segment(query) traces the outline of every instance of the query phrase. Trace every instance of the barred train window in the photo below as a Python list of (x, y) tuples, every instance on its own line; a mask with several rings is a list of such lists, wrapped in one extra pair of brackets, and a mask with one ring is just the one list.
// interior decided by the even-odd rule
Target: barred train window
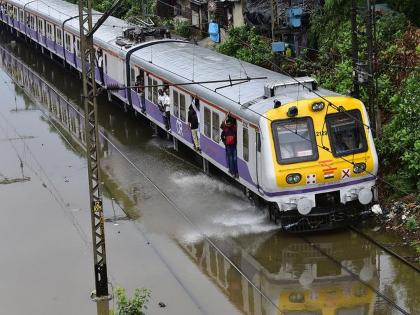
[(180, 114), (179, 116), (180, 120), (184, 121), (185, 123), (186, 119), (186, 99), (184, 94), (180, 94)]
[(173, 100), (174, 112), (174, 116), (177, 117), (179, 116), (179, 94), (178, 92), (174, 90), (173, 93)]
[(244, 125), (243, 130), (243, 157), (245, 161), (249, 161), (249, 140), (248, 127), (247, 129)]
[(152, 79), (148, 76), (148, 81), (147, 83), (149, 87), (147, 89), (147, 93), (148, 91), (147, 96), (148, 100), (152, 101), (152, 86), (151, 88), (152, 83)]
[(213, 111), (212, 116), (212, 139), (216, 142), (218, 143), (220, 139), (219, 136), (219, 131), (220, 126), (219, 115), (218, 113)]
[(152, 82), (153, 88), (153, 103), (158, 104), (158, 85), (157, 87), (158, 83), (156, 79), (155, 81), (154, 78)]
[(57, 36), (56, 40), (59, 45), (62, 45), (62, 34), (61, 30), (57, 29), (56, 34), (56, 38)]
[(211, 111), (206, 106), (204, 109), (204, 135), (210, 138), (211, 136)]

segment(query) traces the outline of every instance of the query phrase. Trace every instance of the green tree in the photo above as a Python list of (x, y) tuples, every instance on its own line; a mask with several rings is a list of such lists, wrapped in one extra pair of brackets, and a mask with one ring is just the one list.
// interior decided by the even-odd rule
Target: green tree
[(243, 27), (230, 28), (228, 31), (228, 37), (223, 43), (218, 46), (218, 51), (224, 54), (238, 58), (247, 62), (266, 67), (273, 56), (271, 48), (270, 42), (258, 34), (254, 27), (243, 26)]
[(420, 1), (416, 0), (387, 0), (386, 2), (388, 3), (391, 8), (397, 11), (404, 13), (415, 25), (420, 26)]

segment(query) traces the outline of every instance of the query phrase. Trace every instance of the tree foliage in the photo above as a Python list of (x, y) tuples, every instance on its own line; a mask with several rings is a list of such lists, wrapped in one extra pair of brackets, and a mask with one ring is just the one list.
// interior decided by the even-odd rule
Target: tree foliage
[(143, 310), (147, 309), (146, 305), (150, 298), (150, 290), (146, 289), (135, 289), (133, 297), (131, 299), (126, 296), (125, 288), (118, 287), (115, 289), (115, 293), (117, 301), (117, 309), (112, 311), (112, 315), (144, 315)]
[[(376, 39), (377, 59), (374, 65), (377, 85), (377, 102), (383, 114), (383, 134), (376, 140), (382, 172), (391, 183), (401, 188), (399, 192), (403, 191), (408, 192), (419, 191), (420, 183), (418, 179), (420, 175), (420, 129), (418, 125), (420, 114), (419, 64), (420, 58), (420, 30), (412, 26), (404, 14), (397, 12), (392, 11), (377, 16), (376, 25)], [(341, 6), (349, 10), (349, 0), (331, 0), (325, 2), (325, 6), (319, 10), (311, 17), (310, 40), (311, 44), (319, 50), (315, 61), (322, 67), (312, 69), (320, 84), (329, 89), (342, 93), (347, 93), (352, 89), (351, 26), (349, 13), (336, 15)], [(366, 36), (359, 35), (359, 60), (365, 60), (366, 42)], [(367, 104), (367, 97), (366, 88), (362, 87), (361, 92), (361, 100)], [(365, 31), (365, 21), (358, 19), (358, 28), (361, 33)], [(390, 187), (385, 187), (392, 193), (398, 193)]]
[(258, 34), (254, 27), (243, 26), (243, 27), (230, 28), (228, 31), (228, 36), (225, 42), (224, 42), (218, 46), (218, 51), (224, 54), (232, 56), (250, 63), (262, 66), (267, 66), (272, 57), (272, 54), (270, 42)]

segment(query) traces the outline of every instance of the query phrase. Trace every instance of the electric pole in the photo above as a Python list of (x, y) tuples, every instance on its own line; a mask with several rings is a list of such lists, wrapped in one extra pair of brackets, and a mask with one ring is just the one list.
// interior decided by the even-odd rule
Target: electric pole
[(353, 75), (353, 97), (358, 98), (360, 97), (360, 90), (358, 76), (357, 72), (358, 64), (358, 55), (359, 47), (358, 42), (357, 19), (357, 7), (356, 0), (351, 0), (351, 21), (352, 43), (352, 53)]
[(370, 0), (366, 0), (367, 11), (366, 18), (366, 25), (367, 47), (367, 67), (368, 73), (367, 84), (368, 96), (369, 108), (369, 112), (371, 119), (373, 127), (375, 128), (376, 122), (375, 96), (375, 84), (373, 64), (374, 53), (373, 52), (373, 37), (372, 14), (372, 8)]
[(94, 260), (95, 286), (95, 293), (91, 297), (97, 302), (97, 315), (109, 315), (109, 300), (112, 298), (108, 291), (108, 285), (104, 226), (103, 207), (101, 190), (100, 161), (100, 147), (98, 129), (97, 103), (96, 98), (97, 94), (97, 90), (95, 78), (96, 62), (96, 55), (93, 43), (93, 34), (113, 11), (121, 1), (115, 1), (109, 10), (101, 16), (95, 25), (93, 25), (92, 16), (92, 10), (93, 0), (79, 0), (79, 25), (81, 49), (80, 47), (83, 90), (83, 98), (85, 117), (86, 151), (88, 166), (90, 204), (93, 254)]

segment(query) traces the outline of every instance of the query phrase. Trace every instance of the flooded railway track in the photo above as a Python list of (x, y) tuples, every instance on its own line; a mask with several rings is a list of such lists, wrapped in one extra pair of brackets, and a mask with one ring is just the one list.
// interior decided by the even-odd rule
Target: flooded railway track
[[(201, 234), (191, 241), (180, 240), (179, 245), (197, 265), (234, 303), (245, 314), (286, 314), (290, 311), (309, 311), (304, 314), (321, 314), (308, 312), (315, 309), (337, 309), (336, 315), (350, 309), (371, 311), (376, 314), (391, 314), (396, 311), (403, 314), (415, 313), (420, 310), (417, 301), (411, 304), (401, 300), (396, 302), (389, 292), (383, 293), (393, 281), (385, 279), (380, 273), (382, 266), (380, 260), (381, 256), (375, 246), (356, 241), (349, 235), (344, 233), (304, 238), (285, 235), (277, 231), (275, 227), (268, 226), (266, 230), (237, 231), (231, 235), (229, 231), (231, 222), (221, 222), (227, 218), (210, 218), (223, 226), (222, 233), (197, 226), (198, 218), (178, 205), (182, 196), (176, 200), (172, 191), (167, 192), (139, 167), (133, 157), (136, 151), (130, 151), (116, 139), (111, 130), (102, 126), (102, 149), (107, 158), (118, 153), (132, 169), (146, 178), (149, 182), (194, 230)], [(32, 71), (33, 79), (24, 81), (22, 74), (16, 70), (19, 59), (12, 57), (13, 61), (5, 68), (23, 89), (27, 85), (28, 92), (38, 100), (48, 118), (60, 124), (57, 128), (78, 137), (79, 146), (83, 146), (83, 121), (80, 111), (49, 83), (34, 82), (36, 77), (41, 81), (45, 81), (28, 67), (21, 65), (28, 71)], [(203, 180), (202, 175), (193, 175), (192, 179)], [(200, 183), (189, 182), (187, 190)], [(350, 242), (353, 252), (347, 250)], [(410, 286), (410, 290), (416, 287), (415, 283)], [(2, 49), (2, 54), (8, 54), (6, 50)], [(124, 134), (131, 132), (127, 127)], [(182, 183), (177, 178), (174, 183)], [(4, 64), (8, 61), (3, 55)], [(221, 194), (218, 198), (227, 198)], [(243, 216), (250, 214), (241, 212)], [(381, 286), (382, 281), (387, 284)], [(358, 249), (361, 243), (363, 248)], [(213, 182), (205, 185), (211, 186)]]

